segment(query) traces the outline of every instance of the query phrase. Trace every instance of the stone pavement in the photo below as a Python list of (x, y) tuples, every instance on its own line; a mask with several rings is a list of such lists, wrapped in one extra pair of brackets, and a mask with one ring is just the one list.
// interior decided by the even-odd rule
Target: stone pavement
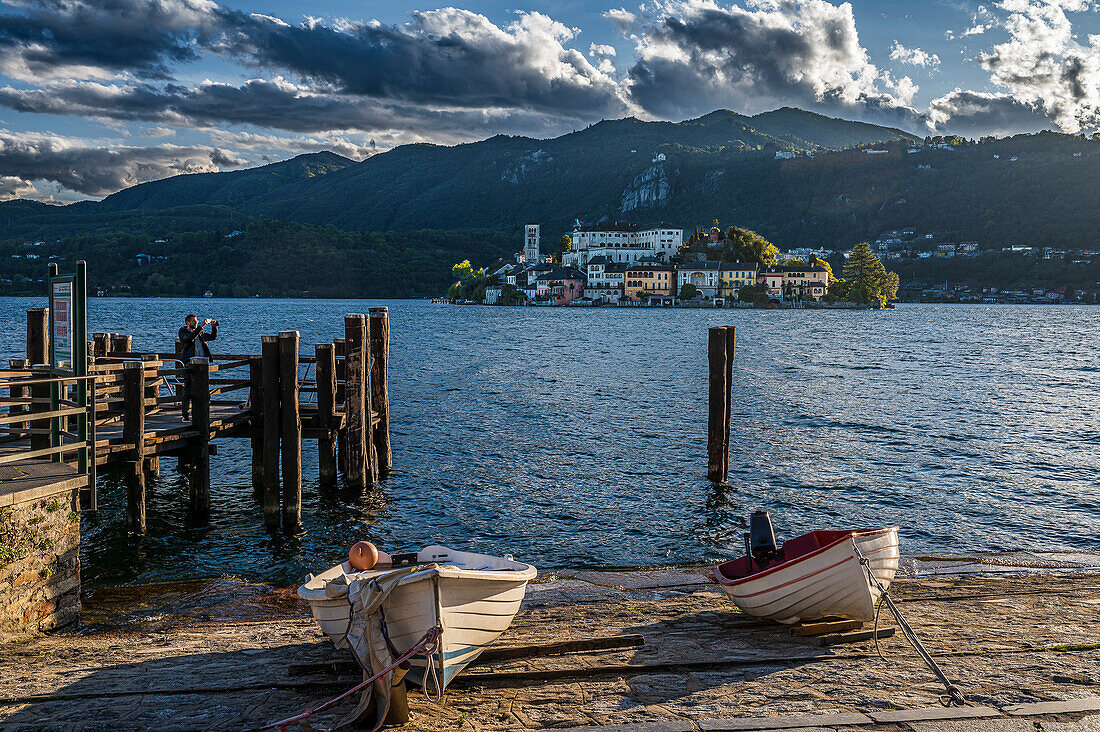
[[(497, 662), (471, 668), (455, 680), (442, 704), (434, 706), (410, 688), (411, 730), (522, 730), (547, 728), (647, 732), (683, 730), (844, 730), (1100, 732), (1100, 575), (1087, 572), (1019, 576), (942, 576), (897, 581), (890, 592), (949, 677), (957, 681), (970, 702), (965, 719), (939, 705), (942, 690), (899, 634), (881, 642), (881, 659), (872, 642), (823, 647), (744, 617), (697, 568), (628, 573), (562, 572), (532, 583), (524, 607), (498, 646), (634, 634), (645, 637), (644, 647)], [(327, 673), (290, 676), (288, 665), (344, 659), (322, 636), (291, 589), (223, 580), (142, 588), (124, 588), (86, 598), (85, 628), (0, 645), (0, 730), (247, 729), (302, 711), (351, 687), (360, 677)], [(315, 727), (337, 715), (313, 717)]]

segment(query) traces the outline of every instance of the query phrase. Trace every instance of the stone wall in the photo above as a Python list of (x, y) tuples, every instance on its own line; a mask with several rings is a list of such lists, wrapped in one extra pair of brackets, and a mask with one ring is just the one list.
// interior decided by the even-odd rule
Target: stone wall
[(44, 496), (39, 491), (8, 495), (0, 509), (0, 635), (50, 630), (77, 621), (80, 609), (80, 515), (75, 509), (78, 491), (69, 488), (59, 492)]

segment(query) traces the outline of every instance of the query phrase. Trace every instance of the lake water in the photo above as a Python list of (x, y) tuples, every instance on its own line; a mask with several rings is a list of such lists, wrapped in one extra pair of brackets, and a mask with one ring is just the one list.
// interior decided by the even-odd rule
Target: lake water
[[(388, 304), (392, 326), (391, 401), (394, 475), (365, 495), (317, 486), (316, 446), (305, 443), (304, 532), (298, 537), (266, 532), (250, 484), (248, 441), (222, 441), (212, 463), (212, 506), (209, 524), (195, 527), (187, 519), (186, 485), (169, 458), (150, 488), (147, 537), (129, 538), (124, 529), (125, 491), (117, 477), (102, 478), (100, 512), (84, 516), (84, 585), (229, 576), (289, 582), (336, 562), (355, 540), (368, 539), (396, 551), (435, 542), (488, 553), (511, 553), (542, 568), (678, 565), (738, 554), (749, 512), (769, 509), (783, 538), (815, 528), (900, 524), (905, 554), (1024, 549), (1100, 550), (1100, 307), (910, 305), (883, 312), (463, 308), (411, 301), (90, 299), (89, 330), (132, 333), (136, 349), (170, 351), (183, 314), (192, 311), (221, 320), (217, 352), (258, 352), (260, 334), (298, 328), (305, 351), (342, 334), (342, 314)], [(706, 480), (706, 327), (721, 324), (737, 325), (729, 485), (716, 488)], [(15, 357), (23, 350), (25, 308), (45, 305), (41, 300), (0, 297), (0, 359)]]

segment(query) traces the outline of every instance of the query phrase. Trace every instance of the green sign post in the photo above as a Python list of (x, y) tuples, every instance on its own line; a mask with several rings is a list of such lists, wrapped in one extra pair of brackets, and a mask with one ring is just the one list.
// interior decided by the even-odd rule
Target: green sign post
[[(76, 262), (76, 274), (58, 275), (56, 265), (50, 265), (48, 281), (49, 295), (49, 350), (51, 373), (57, 377), (86, 377), (87, 373), (86, 263), (82, 260)], [(84, 444), (78, 451), (78, 470), (85, 474), (88, 470), (89, 453), (87, 448), (88, 428), (86, 409), (88, 405), (88, 384), (86, 379), (77, 379), (75, 383), (74, 404), (84, 410), (76, 419), (76, 439)], [(51, 420), (51, 447), (60, 446), (65, 417), (56, 417)], [(64, 398), (61, 385), (56, 383), (51, 386), (51, 411), (58, 411)], [(55, 453), (54, 461), (62, 460), (62, 453)]]

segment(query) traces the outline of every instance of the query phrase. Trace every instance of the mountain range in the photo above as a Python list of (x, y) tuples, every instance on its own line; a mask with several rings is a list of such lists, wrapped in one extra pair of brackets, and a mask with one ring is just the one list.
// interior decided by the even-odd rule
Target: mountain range
[[(1092, 153), (1097, 143), (1080, 137), (1049, 133), (913, 150), (922, 140), (902, 130), (833, 118), (785, 107), (751, 117), (724, 110), (682, 122), (649, 122), (632, 118), (604, 121), (553, 139), (502, 136), (456, 146), (405, 145), (357, 162), (329, 152), (306, 154), (278, 163), (231, 172), (184, 175), (137, 185), (104, 198), (60, 207), (22, 200), (0, 204), (0, 239), (125, 231), (160, 236), (182, 231), (239, 229), (250, 221), (277, 219), (312, 226), (331, 226), (343, 231), (492, 230), (517, 237), (524, 223), (539, 222), (547, 239), (568, 230), (574, 221), (622, 220), (648, 224), (666, 221), (689, 229), (715, 220), (756, 230), (784, 248), (798, 246), (845, 248), (891, 227), (914, 227), (941, 236), (1001, 243), (1055, 243), (1069, 247), (1094, 245), (1100, 220), (1095, 181), (1100, 157)], [(798, 151), (795, 159), (776, 159), (779, 151)]]

